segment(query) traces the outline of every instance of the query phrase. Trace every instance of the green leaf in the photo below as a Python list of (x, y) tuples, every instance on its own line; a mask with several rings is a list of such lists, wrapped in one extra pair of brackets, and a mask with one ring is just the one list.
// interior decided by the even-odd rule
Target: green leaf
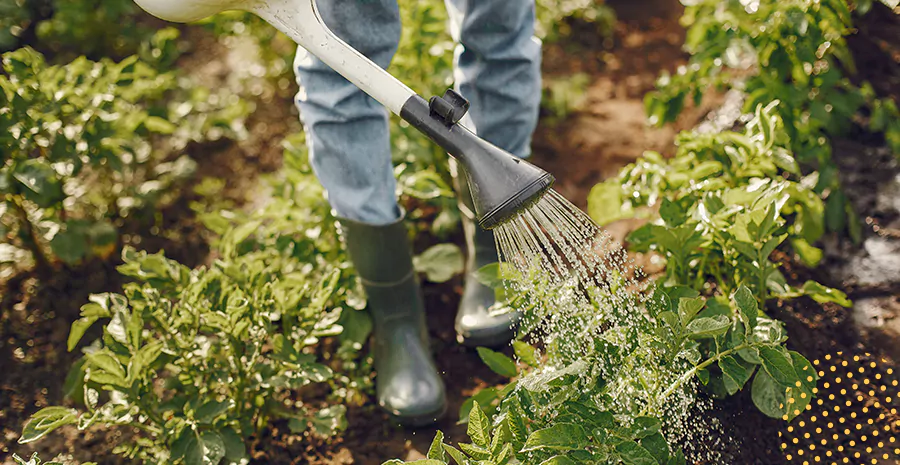
[(593, 407), (574, 401), (566, 401), (564, 404), (565, 408), (582, 419), (586, 425), (592, 428), (613, 428), (615, 425), (615, 419), (612, 413), (607, 411), (601, 411)]
[(537, 356), (536, 348), (529, 344), (515, 339), (512, 344), (514, 352), (520, 361), (532, 367), (538, 367), (539, 363)]
[(845, 293), (839, 290), (828, 287), (811, 280), (807, 280), (804, 284), (802, 288), (803, 293), (819, 303), (827, 303), (831, 302), (848, 308), (852, 306), (852, 302), (847, 297)]
[(499, 397), (499, 392), (496, 388), (488, 387), (478, 391), (476, 394), (466, 400), (461, 406), (459, 412), (459, 423), (461, 424), (468, 423), (470, 414), (476, 402), (480, 405), (482, 405), (489, 411), (493, 410), (493, 406), (491, 404)]
[(74, 409), (62, 407), (47, 407), (40, 410), (31, 416), (25, 425), (21, 436), (18, 441), (19, 444), (26, 444), (40, 439), (56, 429), (64, 425), (77, 423), (78, 416), (78, 412)]
[(149, 131), (160, 134), (171, 134), (178, 128), (174, 124), (165, 119), (154, 116), (148, 116), (143, 122), (144, 125)]
[(622, 461), (626, 465), (657, 465), (657, 461), (649, 451), (637, 443), (632, 441), (629, 441), (618, 444), (616, 447), (616, 451)]
[(595, 185), (590, 191), (587, 201), (588, 205), (587, 212), (592, 219), (599, 225), (604, 226), (620, 219), (631, 217), (634, 213), (630, 203), (623, 202), (622, 197), (622, 187), (613, 180), (612, 180)]
[(477, 350), (479, 356), (486, 365), (493, 371), (501, 376), (512, 377), (517, 376), (518, 370), (515, 362), (504, 354), (492, 350), (484, 347), (478, 347)]
[(243, 460), (247, 457), (246, 447), (241, 436), (232, 428), (228, 427), (219, 431), (219, 433), (222, 438), (225, 449), (224, 464), (227, 465), (237, 465), (242, 464)]
[(717, 316), (706, 318), (700, 318), (690, 322), (687, 326), (686, 331), (687, 335), (692, 338), (697, 339), (711, 338), (723, 335), (727, 332), (731, 325), (731, 321), (726, 317), (722, 315), (715, 315)]
[(444, 435), (442, 431), (438, 430), (435, 434), (435, 436), (429, 449), (426, 456), (429, 459), (439, 460), (441, 463), (445, 463), (447, 459), (447, 455), (444, 450), (443, 445)]
[(445, 243), (433, 246), (414, 258), (413, 262), (416, 270), (425, 274), (429, 281), (439, 283), (445, 282), (449, 280), (454, 276), (462, 272), (465, 268), (463, 255), (459, 247), (454, 244)]
[(329, 407), (321, 409), (314, 414), (310, 421), (316, 434), (323, 437), (331, 437), (340, 432), (345, 430), (348, 425), (346, 417), (346, 406), (342, 405), (334, 405)]
[(68, 264), (76, 264), (88, 254), (89, 246), (85, 232), (80, 230), (67, 230), (59, 231), (50, 241), (51, 252), (55, 255)]
[(471, 457), (478, 460), (488, 460), (492, 457), (490, 451), (485, 448), (473, 444), (463, 443), (458, 443), (460, 449)]
[(741, 285), (735, 293), (733, 297), (735, 303), (742, 314), (746, 318), (746, 322), (749, 323), (749, 327), (752, 328), (756, 326), (759, 312), (758, 307), (758, 302), (748, 287)]
[(819, 378), (818, 374), (807, 359), (801, 354), (795, 351), (789, 351), (791, 358), (792, 364), (799, 379), (804, 387), (811, 392), (816, 386)]
[(469, 414), (468, 421), (467, 433), (470, 439), (478, 446), (485, 448), (489, 447), (490, 443), (490, 437), (491, 423), (478, 403), (474, 402), (473, 407)]
[(804, 264), (809, 267), (814, 268), (819, 264), (823, 256), (823, 252), (822, 250), (811, 245), (805, 240), (801, 238), (793, 238), (791, 241), (791, 245)]
[(661, 425), (660, 421), (656, 418), (643, 416), (641, 417), (637, 417), (629, 428), (630, 434), (637, 440), (656, 433), (660, 431)]
[(657, 462), (662, 464), (666, 463), (670, 453), (668, 444), (664, 436), (660, 433), (656, 433), (640, 440), (639, 444), (644, 448), (651, 453), (651, 454), (657, 461)]
[(678, 313), (681, 320), (682, 326), (688, 325), (694, 318), (704, 307), (706, 304), (704, 297), (688, 298), (681, 297), (678, 301)]
[(777, 382), (785, 386), (791, 386), (799, 380), (791, 360), (781, 350), (766, 346), (763, 346), (758, 348), (764, 370)]
[(16, 165), (11, 177), (20, 183), (24, 197), (41, 208), (48, 208), (62, 202), (66, 196), (63, 190), (62, 184), (53, 168), (44, 159), (29, 159)]
[(758, 370), (751, 387), (751, 395), (753, 402), (761, 412), (770, 417), (775, 418), (782, 418), (786, 412), (786, 391), (785, 387), (776, 381), (764, 370)]
[(557, 455), (540, 463), (540, 465), (574, 465), (577, 463), (565, 456)]
[(458, 465), (468, 465), (469, 463), (468, 459), (462, 452), (455, 448), (449, 445), (444, 444), (443, 447), (444, 449), (451, 457), (456, 463)]
[(746, 364), (732, 356), (726, 356), (719, 360), (718, 364), (723, 373), (725, 386), (729, 395), (733, 395), (743, 388), (744, 384), (749, 381), (755, 369), (753, 365)]
[(88, 367), (93, 370), (98, 369), (117, 377), (125, 378), (126, 374), (124, 367), (122, 365), (112, 352), (107, 349), (105, 349), (85, 355), (88, 362)]
[(579, 450), (585, 448), (589, 442), (588, 438), (583, 428), (577, 424), (569, 423), (560, 423), (549, 427), (532, 432), (529, 436), (521, 452), (549, 449), (550, 450)]
[(209, 401), (200, 406), (194, 413), (194, 417), (200, 424), (210, 424), (218, 417), (234, 407), (235, 403), (231, 398), (224, 401)]
[(203, 456), (202, 464), (206, 465), (216, 465), (224, 458), (226, 451), (224, 442), (221, 436), (216, 431), (206, 431), (200, 434), (200, 445), (202, 446)]

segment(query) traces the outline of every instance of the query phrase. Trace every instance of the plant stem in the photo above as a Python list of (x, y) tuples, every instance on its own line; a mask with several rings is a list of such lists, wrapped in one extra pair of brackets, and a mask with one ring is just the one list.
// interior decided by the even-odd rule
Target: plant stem
[[(688, 381), (696, 375), (696, 373), (725, 357), (744, 349), (750, 347), (750, 344), (745, 342), (728, 350), (721, 352), (697, 365), (683, 374), (663, 392), (657, 400), (656, 404), (658, 405), (665, 401), (668, 397)], [(640, 412), (639, 416), (645, 416), (648, 412), (649, 405)]]

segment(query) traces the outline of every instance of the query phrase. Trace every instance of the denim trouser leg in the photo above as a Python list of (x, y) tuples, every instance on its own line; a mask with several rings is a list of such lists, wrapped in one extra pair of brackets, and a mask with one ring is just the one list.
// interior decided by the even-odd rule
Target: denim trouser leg
[[(387, 111), (376, 102), (301, 47), (297, 54), (295, 69), (300, 90), (296, 98), (308, 138), (312, 167), (328, 194), (330, 203), (339, 216), (375, 225), (392, 223), (400, 217), (395, 194), (396, 184), (392, 169)], [(470, 114), (480, 136), (521, 158), (530, 155), (531, 135), (536, 125), (541, 94), (540, 67), (540, 43), (534, 36), (534, 0), (446, 0), (453, 38), (460, 43), (456, 50), (454, 74), (458, 91), (472, 103)], [(339, 37), (383, 67), (387, 67), (399, 42), (401, 26), (396, 0), (318, 0), (318, 7), (325, 22)]]
[(529, 157), (531, 138), (537, 123), (541, 96), (541, 43), (534, 35), (535, 0), (445, 0), (450, 18), (451, 35), (458, 44), (455, 53), (455, 79), (457, 91), (471, 102), (470, 113), (479, 136), (519, 157)]
[[(387, 110), (306, 50), (298, 48), (295, 64), (295, 71), (300, 88), (296, 100), (307, 135), (312, 168), (325, 189), (332, 207), (340, 217), (376, 225), (391, 224), (401, 217), (396, 198)], [(319, 0), (318, 8), (327, 26), (338, 36), (382, 67), (387, 67), (396, 51), (401, 31), (397, 0)]]

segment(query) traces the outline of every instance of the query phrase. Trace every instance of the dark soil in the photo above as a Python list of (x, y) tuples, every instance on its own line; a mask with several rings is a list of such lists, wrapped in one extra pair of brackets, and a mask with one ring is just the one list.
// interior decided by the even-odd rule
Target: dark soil
[[(678, 23), (682, 8), (677, 0), (609, 1), (619, 16), (612, 38), (600, 39), (576, 26), (574, 36), (544, 49), (545, 78), (551, 80), (581, 72), (589, 76), (588, 94), (582, 108), (561, 121), (546, 114), (534, 137), (534, 161), (558, 177), (557, 190), (582, 207), (592, 186), (650, 149), (670, 154), (677, 129), (693, 127), (718, 101), (714, 98), (685, 113), (674, 127), (652, 128), (646, 126), (642, 100), (662, 70), (672, 71), (686, 60), (680, 48), (685, 33)], [(49, 277), (25, 272), (3, 283), (0, 300), (0, 377), (0, 455), (33, 450), (15, 444), (25, 419), (38, 408), (62, 402), (61, 381), (75, 357), (64, 350), (69, 326), (90, 293), (115, 291), (121, 286), (113, 261), (95, 261), (73, 269), (61, 268)], [(291, 434), (283, 424), (276, 423), (253, 447), (254, 464), (379, 464), (387, 458), (421, 459), (437, 429), (444, 431), (450, 442), (465, 440), (464, 428), (455, 424), (460, 404), (478, 389), (503, 382), (480, 362), (476, 354), (456, 344), (452, 324), (461, 286), (459, 279), (446, 284), (425, 286), (433, 344), (440, 370), (444, 373), (451, 402), (448, 416), (434, 427), (411, 431), (389, 423), (386, 416), (371, 406), (349, 408), (349, 429), (339, 440), (321, 441)], [(236, 203), (253, 201), (256, 176), (279, 169), (282, 137), (299, 129), (289, 89), (266, 93), (248, 124), (251, 140), (238, 143), (228, 141), (188, 148), (201, 165), (196, 179), (213, 175), (227, 180), (225, 198)], [(771, 305), (770, 314), (786, 323), (791, 347), (813, 360), (824, 360), (827, 355), (871, 353), (883, 371), (895, 366), (898, 345), (892, 335), (858, 330), (850, 309), (801, 299)], [(700, 414), (697, 421), (713, 423), (712, 434), (697, 447), (718, 452), (721, 458), (697, 463), (769, 464), (788, 463), (781, 448), (786, 424), (760, 414), (746, 391)], [(179, 202), (159, 213), (162, 219), (128, 226), (137, 246), (153, 251), (165, 248), (168, 255), (192, 266), (205, 262), (208, 254), (207, 238), (188, 205), (194, 195), (188, 192)], [(878, 228), (896, 219), (895, 213), (879, 210), (873, 189), (894, 177), (898, 170), (893, 158), (863, 159), (859, 141), (852, 138), (835, 141), (834, 153), (849, 186), (847, 193), (866, 222), (866, 235), (879, 234)], [(900, 96), (896, 46), (900, 31), (896, 18), (875, 2), (875, 11), (860, 26), (860, 38), (850, 40), (861, 72), (884, 95)], [(83, 434), (69, 428), (38, 443), (46, 458), (56, 453), (71, 454), (77, 460), (94, 460), (104, 464), (125, 463), (110, 452), (126, 431), (93, 430)], [(830, 238), (827, 261), (815, 271), (792, 265), (789, 280), (801, 283), (809, 278), (849, 291), (852, 297), (870, 295), (900, 295), (900, 284), (875, 289), (846, 282), (833, 272), (856, 246)], [(206, 67), (204, 72), (214, 83), (228, 74), (222, 47), (198, 37), (202, 45), (181, 65)], [(890, 413), (884, 401), (878, 411)], [(790, 266), (794, 259), (785, 254), (784, 261)]]

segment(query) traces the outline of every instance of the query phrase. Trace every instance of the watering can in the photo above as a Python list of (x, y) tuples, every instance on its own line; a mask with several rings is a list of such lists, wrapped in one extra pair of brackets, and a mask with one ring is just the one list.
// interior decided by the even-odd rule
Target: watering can
[(543, 196), (553, 184), (555, 178), (545, 171), (483, 140), (461, 123), (470, 105), (463, 97), (450, 88), (443, 96), (433, 96), (427, 101), (389, 73), (336, 36), (324, 23), (318, 11), (315, 0), (135, 0), (137, 4), (154, 16), (173, 22), (192, 22), (228, 10), (242, 10), (251, 12), (261, 17), (332, 68), (359, 88), (423, 133), (444, 149), (464, 167), (472, 194), (478, 222), (484, 229), (492, 229), (514, 217)]

